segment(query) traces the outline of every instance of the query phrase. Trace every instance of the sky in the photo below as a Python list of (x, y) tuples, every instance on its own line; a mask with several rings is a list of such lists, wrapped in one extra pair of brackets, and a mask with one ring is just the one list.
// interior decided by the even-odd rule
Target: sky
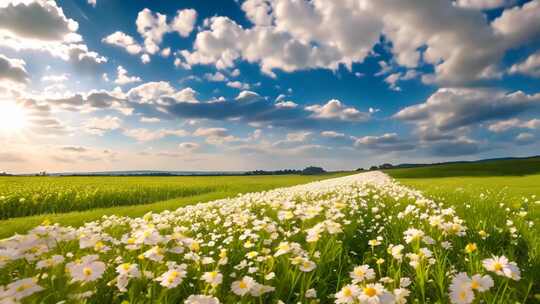
[(2, 0), (0, 4), (0, 170), (14, 173), (137, 170), (184, 170), (207, 171), (296, 169), (315, 164), (329, 170), (353, 169), (386, 163), (421, 163), (540, 154), (540, 0), (398, 0), (181, 0)]

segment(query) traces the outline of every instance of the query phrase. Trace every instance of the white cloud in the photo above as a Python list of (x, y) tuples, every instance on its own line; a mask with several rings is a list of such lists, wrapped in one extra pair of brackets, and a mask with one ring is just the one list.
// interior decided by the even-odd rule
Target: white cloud
[(306, 110), (314, 113), (311, 115), (315, 118), (326, 119), (336, 119), (346, 121), (365, 121), (369, 119), (369, 114), (360, 111), (353, 107), (348, 107), (346, 106), (338, 100), (333, 99), (322, 105), (313, 105), (305, 107), (305, 111)]
[(149, 55), (148, 54), (144, 54), (142, 55), (141, 56), (141, 62), (144, 64), (146, 64), (150, 62), (151, 60)]
[(288, 133), (286, 136), (286, 140), (289, 142), (305, 142), (309, 137), (313, 133), (304, 131), (298, 131), (300, 132), (296, 132)]
[(140, 120), (140, 122), (145, 123), (159, 123), (161, 120), (159, 118), (153, 117), (141, 117)]
[(134, 76), (129, 76), (127, 70), (121, 66), (117, 66), (117, 77), (114, 82), (119, 85), (124, 85), (128, 84), (142, 81), (140, 77)]
[(206, 73), (203, 77), (209, 81), (218, 82), (224, 82), (228, 80), (228, 79), (223, 73), (219, 72), (214, 72), (216, 73)]
[(83, 126), (84, 131), (90, 134), (101, 136), (105, 134), (106, 132), (118, 129), (120, 128), (122, 122), (120, 118), (112, 116), (106, 116), (102, 118), (96, 117), (90, 118)]
[(291, 101), (280, 101), (275, 104), (275, 106), (278, 108), (295, 108), (299, 105)]
[(82, 38), (77, 32), (78, 24), (75, 20), (67, 18), (61, 8), (53, 1), (30, 0), (26, 1), (8, 0), (0, 2), (0, 45), (17, 50), (34, 50), (47, 52), (54, 56), (71, 62), (76, 69), (85, 72), (94, 72), (98, 66), (108, 60), (95, 52), (89, 51)]
[(471, 126), (477, 126), (481, 123), (498, 121), (508, 119), (535, 109), (540, 109), (540, 93), (531, 95), (518, 91), (510, 93), (487, 89), (474, 89), (442, 88), (433, 94), (423, 103), (407, 107), (396, 113), (394, 117), (401, 120), (415, 123), (419, 132), (425, 133), (428, 138), (437, 139), (448, 138), (448, 134), (465, 129)]
[(29, 75), (26, 70), (25, 66), (26, 64), (24, 60), (11, 58), (5, 56), (0, 53), (0, 80), (7, 80), (15, 82), (24, 83), (28, 82), (29, 78)]
[(333, 131), (322, 131), (321, 134), (321, 136), (331, 138), (344, 138), (346, 134)]
[(136, 21), (137, 30), (141, 35), (144, 39), (145, 51), (150, 54), (154, 54), (160, 50), (159, 45), (161, 44), (164, 34), (169, 31), (169, 27), (166, 20), (167, 16), (163, 14), (157, 13), (153, 13), (150, 9), (146, 8), (141, 11), (138, 14)]
[(133, 54), (138, 54), (142, 51), (142, 47), (136, 42), (134, 38), (120, 31), (117, 31), (101, 40), (106, 43), (124, 48), (128, 53)]
[(172, 31), (176, 31), (183, 37), (187, 37), (193, 31), (197, 17), (197, 12), (193, 9), (178, 10), (176, 17), (173, 20), (170, 26)]
[(514, 74), (522, 74), (534, 77), (540, 77), (540, 51), (530, 55), (525, 61), (512, 65), (509, 70), (509, 73)]
[(225, 84), (229, 87), (234, 88), (241, 90), (248, 90), (250, 89), (250, 85), (248, 83), (244, 83), (239, 81), (230, 81)]
[(170, 82), (162, 81), (157, 82), (148, 82), (140, 85), (129, 90), (126, 95), (128, 100), (131, 102), (142, 104), (149, 104), (168, 105), (172, 103), (179, 103), (183, 102), (190, 103), (198, 103), (196, 91), (189, 87), (178, 90), (171, 86)]
[(46, 82), (59, 83), (67, 81), (68, 79), (69, 74), (63, 73), (64, 74), (52, 75), (46, 75), (41, 78), (42, 83), (43, 82)]
[(457, 0), (456, 2), (458, 6), (465, 8), (472, 9), (481, 9), (483, 10), (488, 9), (492, 9), (510, 5), (510, 4), (514, 2), (513, 0)]
[(94, 7), (97, 5), (97, 0), (87, 0), (88, 4), (89, 4)]
[(366, 136), (356, 139), (354, 145), (357, 147), (365, 147), (369, 149), (376, 150), (382, 152), (387, 152), (398, 151), (411, 150), (415, 148), (415, 145), (401, 138), (398, 134), (394, 133), (386, 133), (380, 136)]
[(528, 129), (540, 129), (540, 119), (532, 119), (527, 121), (523, 121), (514, 117), (513, 119), (499, 121), (488, 126), (489, 130), (496, 133), (504, 132), (508, 130), (517, 128)]
[(317, 68), (336, 70), (341, 63), (350, 69), (352, 63), (361, 62), (368, 56), (382, 35), (391, 43), (395, 63), (412, 69), (425, 64), (434, 66), (434, 72), (423, 76), (423, 82), (459, 86), (484, 80), (501, 77), (500, 62), (506, 51), (537, 39), (540, 32), (538, 13), (539, 0), (534, 0), (520, 7), (507, 9), (491, 25), (480, 10), (464, 9), (447, 0), (435, 0), (420, 4), (412, 0), (355, 1), (351, 0), (335, 1), (250, 0), (243, 2), (242, 7), (253, 26), (246, 29), (227, 17), (213, 17), (205, 21), (207, 28), (197, 34), (192, 52), (180, 52), (186, 65), (201, 64), (214, 64), (218, 69), (232, 68), (239, 59), (259, 64), (262, 72), (275, 77), (273, 70), (277, 69), (287, 72)]
[(517, 135), (515, 139), (518, 143), (523, 144), (528, 144), (534, 142), (535, 137), (534, 134), (530, 133), (525, 133), (525, 132)]
[(140, 142), (152, 141), (161, 139), (167, 136), (171, 136), (182, 137), (187, 136), (189, 133), (184, 130), (180, 129), (172, 130), (174, 129), (166, 129), (152, 130), (141, 128), (137, 128), (131, 129), (124, 130), (123, 134), (136, 140)]

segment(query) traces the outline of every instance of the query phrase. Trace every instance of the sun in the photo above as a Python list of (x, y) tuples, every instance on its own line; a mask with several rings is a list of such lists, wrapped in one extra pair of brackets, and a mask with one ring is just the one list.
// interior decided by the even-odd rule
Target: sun
[(25, 128), (27, 124), (27, 116), (25, 111), (23, 107), (14, 102), (8, 101), (0, 101), (0, 132), (12, 132), (19, 131)]

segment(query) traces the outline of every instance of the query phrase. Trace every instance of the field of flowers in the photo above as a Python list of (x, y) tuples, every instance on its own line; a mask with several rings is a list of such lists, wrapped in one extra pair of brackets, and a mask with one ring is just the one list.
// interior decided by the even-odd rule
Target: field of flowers
[(450, 201), (437, 202), (425, 197), (418, 191), (402, 186), (381, 172), (370, 172), (292, 187), (253, 193), (136, 218), (108, 216), (75, 229), (45, 222), (27, 233), (0, 241), (0, 303), (347, 303), (534, 303), (540, 288), (540, 246), (537, 214), (539, 203), (530, 199), (515, 207), (501, 202), (488, 208), (483, 203), (457, 207)]
[(62, 213), (113, 207), (141, 205), (167, 200), (221, 192), (229, 192), (233, 193), (264, 190), (279, 187), (298, 184), (331, 177), (336, 175), (329, 174), (305, 176), (298, 175), (266, 176), (177, 176), (157, 177), (139, 176), (117, 177), (108, 176), (44, 177), (0, 177), (0, 220), (42, 214)]

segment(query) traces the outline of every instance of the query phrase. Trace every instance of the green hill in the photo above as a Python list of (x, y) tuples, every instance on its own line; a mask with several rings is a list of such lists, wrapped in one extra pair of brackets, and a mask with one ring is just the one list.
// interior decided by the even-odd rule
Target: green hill
[(430, 165), (407, 168), (396, 168), (384, 170), (387, 173), (396, 178), (419, 178), (442, 177), (477, 176), (520, 176), (540, 173), (540, 156), (526, 158), (514, 158), (490, 160), (486, 160), (474, 162), (463, 162), (439, 164)]

